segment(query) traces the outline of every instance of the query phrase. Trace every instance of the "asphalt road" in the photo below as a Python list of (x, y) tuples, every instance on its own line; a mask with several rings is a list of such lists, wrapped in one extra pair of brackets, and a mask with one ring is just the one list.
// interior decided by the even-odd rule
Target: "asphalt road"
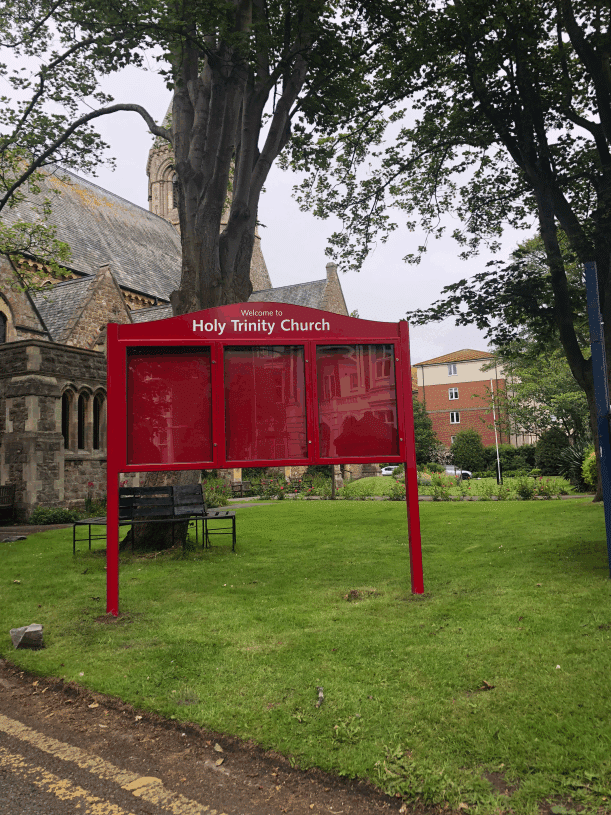
[(400, 800), (383, 795), (364, 782), (348, 782), (317, 770), (301, 771), (282, 756), (222, 734), (208, 732), (195, 725), (175, 723), (136, 709), (115, 698), (93, 693), (77, 685), (29, 675), (0, 658), (0, 815), (191, 815), (359, 815), (390, 815), (399, 812), (422, 815), (427, 811), (402, 809)]

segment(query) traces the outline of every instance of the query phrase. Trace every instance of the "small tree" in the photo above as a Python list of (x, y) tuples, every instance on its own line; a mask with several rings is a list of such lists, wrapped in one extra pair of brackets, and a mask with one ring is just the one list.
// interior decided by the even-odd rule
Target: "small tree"
[(561, 471), (562, 465), (561, 455), (569, 446), (569, 440), (566, 434), (558, 427), (552, 427), (543, 434), (537, 443), (535, 457), (536, 467), (545, 475), (556, 475)]
[[(499, 444), (499, 455), (502, 471), (512, 471), (524, 469), (531, 469), (535, 466), (534, 449), (532, 445), (516, 448), (509, 444)], [(496, 446), (492, 445), (485, 448), (485, 469), (490, 470), (496, 470), (497, 466), (497, 459)]]
[(424, 464), (434, 460), (435, 453), (441, 444), (433, 428), (432, 422), (426, 411), (425, 405), (418, 400), (414, 394), (413, 400), (416, 459), (417, 464)]
[(485, 463), (485, 450), (480, 434), (475, 430), (465, 430), (458, 433), (451, 447), (451, 451), (454, 463), (459, 467), (473, 471), (480, 471), (484, 469)]

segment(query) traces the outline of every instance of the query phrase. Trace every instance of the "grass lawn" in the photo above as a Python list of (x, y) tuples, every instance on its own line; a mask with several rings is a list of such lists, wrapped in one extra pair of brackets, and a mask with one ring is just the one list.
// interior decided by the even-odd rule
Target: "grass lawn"
[[(608, 573), (602, 505), (578, 498), (565, 501), (420, 503), (426, 596), (411, 597), (404, 503), (396, 502), (283, 502), (238, 510), (238, 552), (223, 544), (203, 553), (121, 558), (121, 618), (105, 623), (105, 560), (82, 549), (72, 558), (71, 530), (48, 531), (19, 542), (1, 544), (0, 652), (25, 669), (74, 681), (176, 719), (190, 721), (282, 751), (301, 767), (315, 765), (341, 774), (371, 778), (377, 785), (408, 800), (465, 804), (475, 813), (535, 813), (542, 801), (551, 800), (559, 811), (611, 812), (611, 584)], [(37, 652), (13, 651), (8, 629), (33, 622), (44, 624), (46, 648)], [(498, 796), (487, 778), (504, 779), (511, 795)], [(318, 687), (324, 687), (324, 703), (317, 709)]]

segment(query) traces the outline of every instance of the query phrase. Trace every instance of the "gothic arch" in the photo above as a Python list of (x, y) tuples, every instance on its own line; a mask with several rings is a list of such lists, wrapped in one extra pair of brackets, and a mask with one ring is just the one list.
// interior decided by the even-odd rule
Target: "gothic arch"
[(90, 400), (88, 392), (82, 392), (78, 394), (77, 407), (77, 450), (85, 450), (88, 446), (88, 416), (90, 405)]
[(176, 192), (174, 160), (171, 149), (158, 149), (151, 153), (147, 167), (149, 175), (149, 192), (150, 210), (156, 214), (170, 221), (174, 226), (178, 227), (178, 218)]
[(93, 396), (92, 405), (92, 447), (93, 451), (106, 450), (106, 392), (102, 389), (97, 389)]
[(13, 314), (10, 304), (4, 295), (0, 294), (0, 344), (15, 341), (17, 338), (15, 332)]
[(75, 415), (75, 406), (77, 399), (77, 391), (74, 385), (70, 384), (64, 388), (61, 398), (61, 428), (64, 444), (64, 449), (70, 451), (75, 451), (76, 434)]

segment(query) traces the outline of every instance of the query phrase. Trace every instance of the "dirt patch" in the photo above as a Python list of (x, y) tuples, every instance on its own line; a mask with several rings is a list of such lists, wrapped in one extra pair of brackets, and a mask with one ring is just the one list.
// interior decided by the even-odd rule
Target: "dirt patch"
[[(276, 753), (222, 734), (209, 731), (192, 724), (178, 724), (142, 710), (137, 710), (118, 699), (89, 691), (75, 684), (52, 678), (41, 678), (20, 670), (6, 661), (0, 660), (0, 712), (58, 740), (72, 744), (133, 772), (161, 778), (166, 787), (211, 807), (235, 815), (311, 815), (317, 813), (352, 815), (386, 815), (401, 810), (402, 800), (384, 795), (367, 782), (345, 780), (314, 769), (304, 771), (292, 766), (288, 759)], [(408, 815), (436, 815), (442, 811), (438, 808), (402, 808)], [(192, 700), (184, 698), (186, 707)]]
[(497, 793), (510, 796), (517, 790), (519, 785), (518, 783), (512, 784), (508, 783), (502, 773), (496, 772), (484, 772), (483, 776), (490, 782)]

